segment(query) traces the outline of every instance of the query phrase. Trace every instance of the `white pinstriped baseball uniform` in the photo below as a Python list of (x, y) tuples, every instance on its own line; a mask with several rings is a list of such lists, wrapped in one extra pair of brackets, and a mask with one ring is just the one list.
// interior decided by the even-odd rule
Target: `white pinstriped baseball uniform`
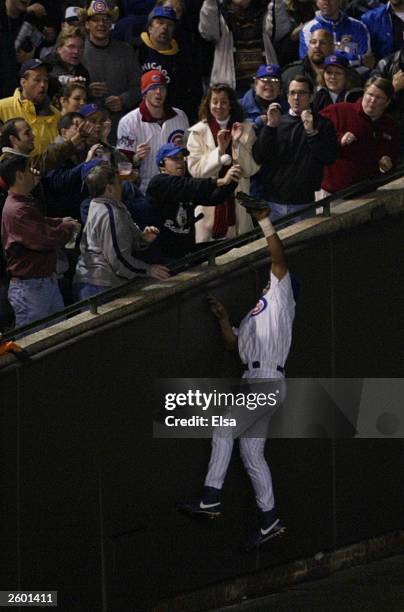
[[(292, 328), (295, 311), (295, 302), (292, 289), (290, 274), (288, 272), (280, 281), (271, 271), (271, 283), (269, 291), (258, 302), (254, 309), (248, 313), (241, 322), (238, 330), (234, 330), (238, 337), (238, 347), (241, 360), (249, 366), (242, 378), (248, 379), (283, 379), (283, 373), (277, 370), (277, 366), (284, 367), (290, 348), (292, 336)], [(267, 511), (274, 509), (274, 499), (271, 474), (264, 455), (266, 438), (243, 437), (240, 437), (240, 454), (255, 491), (257, 504), (260, 510)], [(226, 475), (233, 448), (234, 438), (229, 436), (221, 437), (215, 432), (212, 439), (212, 450), (205, 485), (221, 489)], [(253, 362), (260, 362), (260, 367), (253, 368)]]
[(141, 183), (140, 188), (143, 193), (145, 193), (149, 182), (158, 172), (155, 157), (158, 150), (163, 144), (175, 142), (177, 138), (181, 140), (181, 144), (185, 143), (184, 135), (190, 126), (186, 115), (182, 110), (175, 108), (171, 109), (176, 113), (173, 117), (167, 119), (161, 124), (156, 121), (145, 121), (142, 117), (141, 110), (138, 108), (125, 115), (119, 122), (117, 133), (117, 148), (122, 150), (135, 152), (138, 145), (149, 140), (148, 144), (151, 148), (150, 152), (141, 163), (140, 170)]

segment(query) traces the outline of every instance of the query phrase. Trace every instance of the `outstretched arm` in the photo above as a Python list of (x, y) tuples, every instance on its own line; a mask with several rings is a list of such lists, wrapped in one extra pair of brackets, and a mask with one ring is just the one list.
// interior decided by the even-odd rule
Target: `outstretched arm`
[(215, 317), (218, 319), (221, 330), (222, 335), (225, 345), (228, 350), (232, 350), (236, 348), (237, 344), (237, 337), (234, 333), (230, 322), (228, 314), (226, 309), (221, 302), (219, 302), (215, 296), (209, 294), (207, 297), (210, 308)]
[(282, 243), (278, 235), (269, 218), (267, 210), (254, 210), (251, 214), (258, 222), (265, 236), (272, 261), (271, 270), (274, 275), (280, 280), (287, 274), (288, 270), (286, 262)]

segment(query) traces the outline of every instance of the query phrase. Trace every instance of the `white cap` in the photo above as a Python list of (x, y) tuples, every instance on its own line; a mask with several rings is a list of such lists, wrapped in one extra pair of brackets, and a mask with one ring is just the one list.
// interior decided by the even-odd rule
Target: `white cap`
[(73, 19), (79, 19), (80, 11), (81, 11), (81, 7), (73, 6), (66, 8), (64, 20)]

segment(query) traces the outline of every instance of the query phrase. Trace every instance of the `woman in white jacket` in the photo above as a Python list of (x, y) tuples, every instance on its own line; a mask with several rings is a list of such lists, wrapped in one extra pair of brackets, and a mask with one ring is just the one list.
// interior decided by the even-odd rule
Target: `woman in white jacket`
[[(260, 168), (253, 159), (251, 151), (256, 138), (252, 123), (243, 120), (243, 112), (233, 89), (225, 84), (218, 84), (210, 87), (200, 106), (199, 113), (200, 121), (189, 129), (189, 137), (187, 142), (188, 156), (188, 170), (193, 177), (202, 178), (217, 178), (225, 174), (231, 162), (241, 165), (242, 175), (238, 187), (239, 191), (249, 192), (249, 177), (255, 174)], [(198, 206), (195, 210), (195, 217), (202, 212), (204, 216), (195, 226), (197, 243), (205, 242), (216, 239), (232, 237), (249, 231), (253, 227), (250, 215), (232, 197), (224, 205), (213, 207)]]

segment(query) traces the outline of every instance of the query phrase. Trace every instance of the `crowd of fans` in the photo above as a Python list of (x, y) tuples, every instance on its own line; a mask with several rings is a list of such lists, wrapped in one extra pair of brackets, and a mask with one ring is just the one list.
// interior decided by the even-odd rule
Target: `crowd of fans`
[(23, 325), (61, 309), (63, 305), (144, 275), (164, 281), (170, 274), (170, 263), (211, 241), (235, 236), (252, 228), (251, 218), (237, 202), (238, 189), (269, 201), (274, 220), (357, 182), (391, 170), (403, 154), (404, 70), (404, 0), (351, 0), (345, 4), (339, 0), (167, 0), (0, 0), (0, 198), (2, 251), (0, 265), (0, 328)]

